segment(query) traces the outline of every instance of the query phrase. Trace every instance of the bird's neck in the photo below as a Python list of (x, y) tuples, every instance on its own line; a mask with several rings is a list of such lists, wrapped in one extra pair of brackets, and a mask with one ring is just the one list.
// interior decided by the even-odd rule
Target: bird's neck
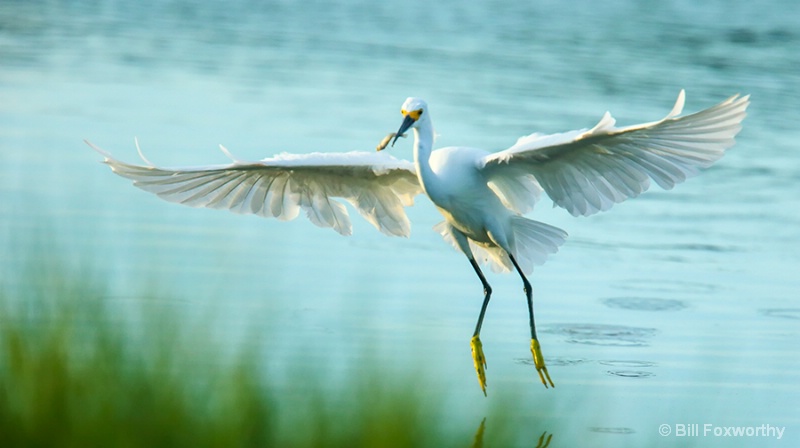
[(419, 179), (424, 189), (433, 175), (430, 165), (430, 158), (433, 142), (433, 130), (429, 121), (414, 128), (414, 135), (415, 139), (414, 146), (414, 161)]

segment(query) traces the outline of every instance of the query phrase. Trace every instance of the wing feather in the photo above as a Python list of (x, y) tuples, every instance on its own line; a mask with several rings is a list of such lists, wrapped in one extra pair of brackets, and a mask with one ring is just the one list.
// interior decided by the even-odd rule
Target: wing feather
[(135, 186), (157, 195), (165, 200), (190, 206), (230, 210), (234, 212), (291, 220), (297, 217), (302, 209), (311, 222), (321, 227), (329, 227), (344, 235), (352, 234), (352, 226), (347, 209), (336, 197), (352, 204), (364, 218), (382, 232), (390, 235), (409, 236), (411, 226), (403, 208), (412, 205), (414, 196), (421, 192), (413, 165), (409, 162), (395, 159), (384, 153), (339, 153), (296, 155), (284, 154), (257, 162), (246, 162), (233, 158), (227, 150), (222, 149), (234, 162), (228, 165), (175, 168), (161, 168), (143, 159), (147, 165), (137, 165), (120, 161), (101, 149), (87, 142), (93, 148), (104, 156), (104, 161), (118, 175), (133, 180)]
[[(664, 189), (670, 189), (714, 163), (733, 145), (749, 103), (749, 96), (734, 96), (713, 107), (686, 116), (677, 116), (682, 112), (685, 96), (682, 90), (673, 109), (663, 120), (618, 129), (611, 114), (606, 113), (594, 128), (551, 135), (533, 134), (521, 138), (511, 148), (486, 156), (482, 162), (482, 170), (490, 183), (506, 177), (516, 177), (521, 173), (533, 176), (541, 187), (553, 200), (555, 204), (564, 208), (574, 215), (588, 215), (611, 208), (614, 204), (636, 196), (649, 189), (651, 179)], [(514, 185), (506, 180), (505, 185)]]
[(240, 191), (249, 191), (250, 186), (247, 179), (245, 177), (244, 173), (238, 173), (240, 174), (228, 178), (226, 183), (220, 186), (216, 191), (216, 195), (207, 202), (204, 206), (209, 208), (218, 209), (230, 209), (232, 210), (238, 206), (237, 202)]

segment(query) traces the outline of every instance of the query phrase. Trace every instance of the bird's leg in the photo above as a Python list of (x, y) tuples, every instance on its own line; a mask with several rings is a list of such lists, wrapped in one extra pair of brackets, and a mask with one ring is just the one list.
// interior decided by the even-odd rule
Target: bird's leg
[(484, 298), (473, 336), (470, 343), (472, 351), (472, 355), (476, 372), (478, 377), (479, 383), (484, 395), (486, 395), (486, 380), (485, 371), (487, 364), (482, 348), (482, 344), (479, 337), (480, 332), (485, 313), (491, 296), (492, 289), (474, 258), (470, 257), (469, 260), (471, 264), (482, 283), (484, 291)]
[(522, 279), (526, 296), (529, 315), (529, 321), (531, 333), (531, 350), (533, 357), (534, 363), (541, 381), (547, 387), (555, 387), (550, 377), (541, 351), (540, 344), (537, 337), (533, 310), (532, 293), (532, 288), (530, 283), (524, 274), (513, 256), (509, 254), (510, 259)]

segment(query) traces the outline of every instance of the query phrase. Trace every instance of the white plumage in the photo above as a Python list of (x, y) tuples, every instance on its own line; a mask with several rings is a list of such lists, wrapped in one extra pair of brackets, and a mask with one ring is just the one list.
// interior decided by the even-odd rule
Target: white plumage
[[(162, 168), (152, 165), (142, 156), (146, 166), (121, 162), (95, 146), (115, 173), (134, 181), (134, 185), (171, 202), (291, 220), (303, 210), (313, 223), (349, 236), (352, 227), (346, 207), (336, 197), (350, 204), (380, 231), (388, 235), (409, 236), (410, 224), (403, 207), (412, 205), (415, 196), (424, 191), (446, 219), (434, 227), (445, 239), (467, 256), (485, 288), (484, 301), (472, 341), (473, 356), (480, 383), (485, 393), (485, 360), (478, 335), (492, 290), (479, 268), (479, 263), (487, 263), (497, 270), (517, 270), (525, 285), (532, 337), (531, 349), (539, 376), (545, 386), (553, 384), (547, 372), (536, 335), (532, 303), (532, 290), (525, 275), (558, 249), (567, 236), (563, 230), (521, 216), (532, 211), (542, 192), (575, 216), (589, 216), (648, 190), (651, 180), (667, 190), (714, 163), (733, 145), (750, 99), (736, 95), (715, 106), (681, 117), (685, 96), (682, 90), (671, 112), (659, 121), (619, 128), (608, 112), (593, 128), (548, 135), (535, 133), (521, 138), (508, 149), (493, 153), (474, 148), (452, 147), (433, 150), (433, 128), (428, 105), (421, 99), (409, 97), (403, 105), (404, 120), (393, 141), (410, 129), (415, 132), (414, 163), (398, 160), (382, 152), (321, 153), (302, 155), (283, 154), (256, 162), (236, 161), (224, 147), (220, 147), (234, 162), (228, 165), (181, 168)], [(386, 147), (387, 138), (378, 146), (379, 151)]]
[(533, 134), (520, 138), (512, 148), (484, 157), (484, 168), (489, 178), (505, 176), (503, 164), (525, 167), (518, 171), (532, 175), (557, 205), (566, 209), (575, 216), (586, 216), (609, 209), (613, 204), (638, 195), (649, 188), (651, 178), (662, 188), (669, 189), (706, 168), (723, 156), (725, 150), (734, 145), (734, 138), (740, 129), (750, 97), (734, 96), (715, 106), (680, 118), (686, 95), (681, 91), (673, 109), (663, 120), (620, 128), (614, 127), (615, 121), (608, 112), (593, 129), (550, 135)]
[[(230, 210), (234, 212), (288, 220), (296, 218), (302, 209), (313, 223), (319, 226), (332, 228), (342, 235), (351, 235), (352, 227), (345, 205), (333, 198), (341, 198), (353, 205), (366, 219), (382, 232), (389, 235), (408, 236), (410, 232), (410, 223), (402, 207), (413, 205), (413, 197), (421, 191), (411, 163), (393, 158), (387, 154), (358, 152), (342, 153), (282, 154), (256, 162), (237, 161), (227, 165), (174, 168), (162, 168), (149, 165), (134, 165), (117, 160), (104, 151), (90, 144), (96, 150), (105, 156), (105, 161), (115, 173), (134, 181), (134, 185), (168, 201), (191, 206)], [(231, 154), (221, 146), (226, 155)]]

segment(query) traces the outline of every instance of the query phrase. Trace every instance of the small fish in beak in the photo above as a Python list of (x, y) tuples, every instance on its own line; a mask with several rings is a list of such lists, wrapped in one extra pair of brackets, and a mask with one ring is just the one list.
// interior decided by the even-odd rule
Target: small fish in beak
[(381, 151), (385, 149), (389, 145), (393, 138), (396, 140), (397, 137), (401, 137), (406, 138), (408, 134), (402, 134), (398, 136), (397, 133), (392, 132), (387, 135), (383, 139), (376, 148), (377, 151)]

